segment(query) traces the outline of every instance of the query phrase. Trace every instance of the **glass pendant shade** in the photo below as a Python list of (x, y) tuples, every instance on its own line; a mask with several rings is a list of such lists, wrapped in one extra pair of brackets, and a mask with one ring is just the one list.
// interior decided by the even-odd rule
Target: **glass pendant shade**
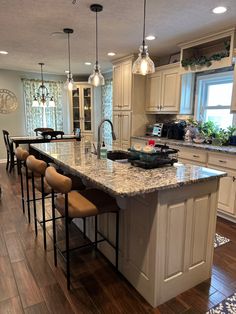
[(49, 101), (49, 103), (48, 107), (55, 107), (55, 102), (52, 96)]
[(32, 107), (36, 107), (34, 108), (39, 107), (39, 103), (36, 97), (35, 96), (32, 103)]
[(67, 75), (67, 80), (64, 85), (64, 88), (67, 90), (72, 91), (74, 87), (74, 83), (73, 78), (71, 73)]
[(135, 74), (145, 75), (150, 74), (155, 72), (155, 67), (154, 62), (150, 59), (147, 46), (140, 46), (139, 53), (138, 57), (134, 63), (133, 66), (132, 72)]
[(105, 84), (105, 81), (100, 69), (100, 66), (99, 65), (95, 65), (94, 68), (93, 73), (89, 76), (88, 83), (89, 83), (96, 87), (100, 86)]

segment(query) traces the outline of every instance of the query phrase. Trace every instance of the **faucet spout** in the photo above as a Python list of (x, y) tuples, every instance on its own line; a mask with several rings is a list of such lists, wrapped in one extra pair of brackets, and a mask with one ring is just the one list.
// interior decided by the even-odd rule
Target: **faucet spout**
[(108, 122), (109, 123), (111, 127), (112, 139), (115, 140), (116, 140), (116, 136), (114, 130), (113, 125), (111, 121), (112, 120), (107, 119), (103, 119), (100, 123), (98, 127), (98, 134), (97, 149), (97, 158), (100, 159), (100, 155), (101, 141), (101, 126), (102, 126), (104, 122)]

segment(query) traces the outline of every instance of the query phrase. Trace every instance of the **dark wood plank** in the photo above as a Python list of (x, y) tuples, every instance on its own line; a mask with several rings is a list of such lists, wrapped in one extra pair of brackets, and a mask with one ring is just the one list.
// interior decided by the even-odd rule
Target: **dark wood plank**
[(24, 308), (24, 313), (27, 314), (47, 314), (51, 313), (49, 312), (45, 303), (44, 301), (43, 303), (37, 304), (29, 307), (25, 309)]
[(11, 266), (10, 260), (9, 260), (8, 256), (0, 256), (0, 302), (7, 299), (17, 296), (18, 294), (17, 286), (15, 281), (13, 272)]
[(0, 229), (0, 256), (7, 256), (8, 254), (6, 247), (5, 240), (3, 234), (3, 233)]
[(19, 293), (23, 307), (24, 308), (43, 302), (43, 298), (32, 274), (28, 266), (25, 261), (19, 261), (21, 262), (12, 263), (12, 267), (14, 272), (14, 274), (18, 288)]
[(21, 261), (25, 259), (25, 257), (20, 240), (19, 239), (19, 235), (15, 232), (11, 233), (4, 233), (5, 241), (11, 262), (17, 262)]
[(56, 283), (56, 280), (52, 271), (47, 262), (47, 259), (46, 252), (39, 248), (40, 249), (34, 250), (36, 249), (27, 250), (26, 253), (27, 260), (30, 267), (31, 271), (33, 274), (38, 287), (41, 287), (49, 285)]
[(19, 296), (15, 297), (14, 297), (1, 302), (0, 303), (0, 313), (3, 314), (22, 314), (24, 313), (22, 307)]
[(41, 289), (45, 302), (50, 313), (64, 314), (65, 313), (70, 314), (74, 313), (62, 290), (58, 284), (53, 284), (55, 285), (51, 285), (43, 287)]

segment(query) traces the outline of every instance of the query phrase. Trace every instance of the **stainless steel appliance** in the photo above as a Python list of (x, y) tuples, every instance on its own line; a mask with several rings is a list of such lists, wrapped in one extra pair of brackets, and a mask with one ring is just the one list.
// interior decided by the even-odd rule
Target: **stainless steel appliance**
[(162, 133), (163, 123), (154, 123), (156, 124), (148, 125), (146, 127), (146, 135), (150, 136), (154, 136), (161, 137), (162, 135)]

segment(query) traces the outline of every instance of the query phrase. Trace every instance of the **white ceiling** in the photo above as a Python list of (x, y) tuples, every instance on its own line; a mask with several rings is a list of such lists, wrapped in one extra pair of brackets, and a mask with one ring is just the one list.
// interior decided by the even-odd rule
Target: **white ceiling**
[[(71, 0), (0, 0), (0, 50), (9, 51), (8, 55), (0, 55), (0, 68), (27, 71), (39, 71), (38, 62), (45, 62), (45, 72), (63, 74), (67, 67), (67, 44), (66, 37), (62, 36), (52, 37), (50, 33), (62, 31), (64, 27), (74, 28), (74, 33), (71, 37), (71, 48), (72, 70), (73, 74), (88, 74), (93, 66), (85, 66), (83, 62), (88, 61), (94, 63), (95, 55), (95, 14), (91, 12), (89, 6), (97, 1), (79, 0), (73, 5)], [(236, 22), (236, 0), (147, 0), (147, 20), (146, 33), (156, 35), (156, 40), (148, 43), (150, 55), (158, 57), (178, 51), (177, 43), (200, 37), (205, 34), (214, 32), (234, 26)], [(100, 0), (96, 3), (104, 5), (104, 11), (98, 14), (99, 24), (99, 59), (103, 73), (111, 68), (111, 60), (132, 53), (136, 53), (142, 40), (143, 0)], [(216, 15), (210, 11), (217, 5), (226, 5), (229, 9), (226, 14)], [(117, 53), (116, 57), (108, 57), (106, 52), (113, 51)]]

